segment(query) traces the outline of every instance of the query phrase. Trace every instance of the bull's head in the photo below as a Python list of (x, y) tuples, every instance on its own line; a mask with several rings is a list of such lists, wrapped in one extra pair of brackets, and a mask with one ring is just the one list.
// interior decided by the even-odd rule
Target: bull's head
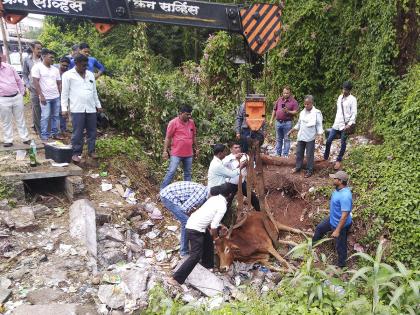
[(215, 250), (217, 255), (218, 255), (220, 262), (220, 267), (219, 265), (220, 270), (228, 271), (231, 264), (233, 263), (234, 259), (234, 252), (239, 249), (229, 238), (224, 236), (225, 237), (219, 237), (215, 239)]

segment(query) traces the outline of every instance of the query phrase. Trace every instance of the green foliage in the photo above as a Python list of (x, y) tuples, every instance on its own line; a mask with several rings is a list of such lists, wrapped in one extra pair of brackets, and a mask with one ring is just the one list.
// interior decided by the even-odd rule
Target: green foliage
[(136, 139), (132, 137), (116, 136), (112, 137), (102, 138), (96, 141), (96, 146), (98, 150), (98, 154), (100, 158), (109, 158), (116, 157), (122, 155), (127, 157), (132, 160), (139, 160), (142, 156), (143, 153), (140, 142)]
[(384, 95), (379, 106), (387, 104), (388, 110), (377, 121), (375, 128), (377, 132), (383, 139), (383, 144), (374, 146), (367, 146), (354, 150), (351, 155), (351, 164), (349, 170), (352, 176), (353, 186), (358, 196), (356, 202), (357, 212), (366, 223), (367, 234), (364, 240), (365, 244), (374, 242), (382, 235), (390, 239), (393, 248), (398, 250), (391, 250), (389, 258), (404, 261), (418, 268), (420, 264), (419, 256), (420, 246), (419, 202), (420, 198), (420, 149), (419, 140), (420, 132), (418, 123), (420, 116), (420, 66), (415, 66), (404, 79), (395, 84), (392, 90)]
[(10, 198), (13, 194), (13, 188), (9, 185), (11, 184), (7, 184), (4, 180), (0, 179), (0, 200)]
[[(219, 308), (208, 311), (208, 303), (198, 305), (194, 303), (184, 304), (180, 301), (178, 296), (173, 299), (169, 298), (161, 287), (155, 287), (150, 295), (149, 306), (144, 314), (218, 314), (222, 315), (233, 314), (267, 315), (272, 314), (294, 315), (298, 314), (311, 315), (324, 315), (333, 314), (348, 315), (359, 314), (363, 315), (416, 314), (420, 311), (418, 303), (420, 273), (406, 268), (402, 263), (398, 262), (396, 267), (386, 264), (381, 261), (383, 250), (381, 244), (377, 249), (377, 255), (373, 257), (362, 253), (357, 255), (367, 261), (369, 265), (358, 270), (350, 270), (353, 277), (350, 282), (345, 282), (340, 279), (345, 273), (333, 266), (327, 265), (324, 254), (319, 258), (314, 249), (317, 245), (312, 247), (311, 240), (307, 241), (295, 247), (289, 254), (297, 258), (303, 259), (303, 264), (295, 273), (285, 275), (276, 288), (268, 293), (261, 295), (251, 289), (245, 289), (245, 295), (241, 299), (222, 304)], [(315, 267), (314, 259), (319, 260)]]

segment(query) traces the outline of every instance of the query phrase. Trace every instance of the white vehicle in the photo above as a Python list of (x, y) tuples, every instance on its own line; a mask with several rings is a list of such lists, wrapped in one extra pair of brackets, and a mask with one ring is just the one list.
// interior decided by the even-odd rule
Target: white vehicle
[(22, 77), (22, 67), (23, 61), (27, 56), (28, 55), (26, 52), (22, 53), (22, 63), (21, 65), (20, 58), (20, 54), (17, 52), (12, 52), (14, 53), (10, 53), (10, 63), (12, 67), (16, 70), (20, 77), (21, 75)]

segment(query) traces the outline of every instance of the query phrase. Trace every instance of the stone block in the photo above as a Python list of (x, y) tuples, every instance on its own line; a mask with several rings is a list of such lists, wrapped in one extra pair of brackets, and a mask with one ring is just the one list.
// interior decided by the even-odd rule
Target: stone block
[(73, 201), (78, 195), (82, 194), (84, 190), (84, 186), (82, 177), (78, 176), (67, 176), (65, 179), (65, 193), (67, 197), (70, 201)]
[(70, 235), (74, 238), (80, 240), (83, 245), (86, 246), (88, 252), (96, 261), (97, 255), (97, 248), (96, 225), (96, 217), (95, 210), (90, 201), (86, 199), (81, 199), (74, 202), (70, 208), (69, 212), (70, 214)]

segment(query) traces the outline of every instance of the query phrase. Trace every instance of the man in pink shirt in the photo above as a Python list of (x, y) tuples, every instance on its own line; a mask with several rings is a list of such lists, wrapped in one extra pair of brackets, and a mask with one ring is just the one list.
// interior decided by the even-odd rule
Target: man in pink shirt
[(166, 159), (170, 157), (170, 161), (167, 173), (161, 185), (160, 189), (164, 188), (170, 184), (175, 174), (179, 164), (182, 160), (184, 173), (184, 181), (191, 181), (192, 175), (192, 160), (194, 155), (197, 156), (198, 152), (196, 148), (196, 128), (194, 122), (191, 118), (192, 107), (185, 105), (180, 108), (179, 116), (171, 120), (168, 125), (164, 144), (163, 157)]
[(13, 144), (13, 129), (12, 120), (15, 119), (19, 135), (24, 144), (30, 144), (29, 134), (25, 124), (23, 96), (25, 93), (25, 89), (22, 81), (14, 68), (8, 64), (1, 62), (1, 55), (0, 58), (0, 119), (2, 123), (4, 140), (4, 147), (11, 147)]

